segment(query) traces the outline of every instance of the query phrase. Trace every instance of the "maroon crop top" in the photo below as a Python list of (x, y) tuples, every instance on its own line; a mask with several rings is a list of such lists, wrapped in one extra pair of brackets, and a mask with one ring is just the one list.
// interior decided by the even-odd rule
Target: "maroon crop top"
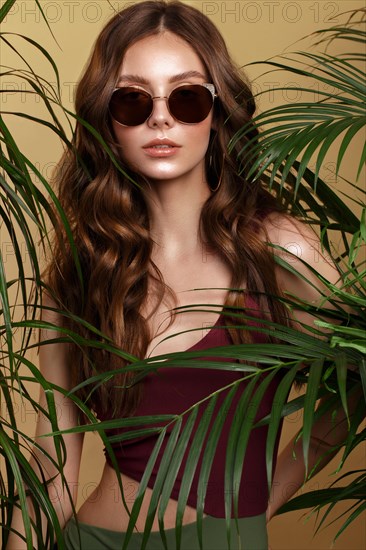
[[(241, 372), (207, 369), (174, 367), (160, 367), (156, 372), (151, 372), (143, 380), (144, 394), (134, 416), (146, 416), (160, 414), (179, 414), (221, 387), (231, 383), (245, 375)], [(247, 517), (265, 513), (268, 503), (268, 493), (265, 452), (266, 448), (267, 426), (252, 429), (246, 452), (239, 495), (239, 517)], [(224, 478), (226, 449), (230, 426), (233, 420), (238, 402), (242, 392), (250, 381), (243, 381), (232, 400), (216, 450), (207, 487), (204, 510), (206, 514), (220, 518), (225, 518), (224, 500), (225, 496)], [(114, 443), (112, 447), (117, 459), (120, 471), (132, 479), (140, 481), (157, 440), (159, 433)], [(224, 324), (222, 313), (212, 329), (197, 343), (186, 351), (192, 351), (233, 344), (228, 331), (217, 326)], [(281, 377), (276, 375), (269, 384), (257, 412), (256, 421), (270, 413), (275, 393)], [(196, 507), (198, 482), (202, 458), (201, 452), (187, 502), (191, 507)], [(178, 500), (184, 466), (190, 451), (189, 444), (171, 494), (171, 498)], [(169, 437), (169, 430), (161, 448), (148, 483), (149, 488), (153, 488), (161, 459)], [(254, 343), (264, 343), (267, 337), (262, 333), (253, 331), (253, 339)], [(189, 440), (194, 438), (197, 427), (204, 411), (202, 404)], [(219, 410), (229, 390), (220, 393), (216, 404), (215, 411)], [(109, 436), (125, 432), (127, 428), (107, 430)], [(215, 357), (215, 361), (233, 361), (228, 358)], [(274, 459), (275, 466), (279, 435), (278, 435)], [(106, 461), (112, 465), (105, 448)], [(183, 421), (183, 427), (188, 416), (186, 414)], [(251, 309), (249, 316), (256, 316)], [(108, 420), (106, 414), (100, 420)], [(211, 423), (216, 419), (214, 413)]]

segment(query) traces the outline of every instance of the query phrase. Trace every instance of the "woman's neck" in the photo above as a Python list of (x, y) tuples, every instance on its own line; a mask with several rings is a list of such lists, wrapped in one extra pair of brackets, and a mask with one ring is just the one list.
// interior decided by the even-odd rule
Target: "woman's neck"
[(171, 260), (176, 259), (187, 253), (196, 253), (200, 245), (198, 235), (199, 223), (202, 207), (211, 193), (207, 184), (203, 182), (195, 185), (190, 184), (184, 185), (169, 181), (160, 181), (151, 185), (152, 189), (147, 193), (146, 200), (148, 206), (150, 223), (150, 235), (156, 244), (155, 254)]

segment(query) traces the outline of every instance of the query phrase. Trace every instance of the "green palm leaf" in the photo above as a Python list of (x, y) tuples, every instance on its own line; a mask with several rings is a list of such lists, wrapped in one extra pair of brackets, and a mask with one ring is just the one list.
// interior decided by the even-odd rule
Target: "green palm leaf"
[[(124, 542), (122, 550), (127, 550), (128, 544), (134, 528), (134, 526), (139, 516), (139, 514), (144, 497), (146, 488), (159, 452), (162, 444), (166, 435), (166, 430), (164, 429), (161, 433), (156, 443), (153, 451), (150, 457), (141, 480), (139, 486), (130, 516), (130, 519)], [(148, 527), (150, 532), (151, 528), (152, 527)]]
[(15, 4), (16, 0), (6, 0), (4, 4), (1, 6), (0, 11), (0, 22), (2, 22), (14, 4)]
[(356, 507), (353, 513), (349, 515), (344, 523), (336, 534), (334, 540), (336, 540), (351, 522), (355, 520), (366, 508), (366, 473), (364, 469), (357, 471), (352, 471), (348, 472), (342, 476), (339, 481), (355, 474), (360, 473), (360, 475), (351, 481), (347, 486), (334, 488), (335, 483), (333, 483), (330, 488), (318, 490), (301, 495), (293, 499), (282, 507), (279, 513), (284, 513), (290, 510), (297, 510), (314, 506), (317, 512), (328, 503), (329, 505), (324, 515), (319, 523), (317, 530), (319, 530), (327, 517), (337, 503), (347, 500), (354, 500), (355, 504), (350, 508)]
[(176, 518), (176, 543), (178, 549), (181, 543), (182, 525), (183, 516), (193, 479), (201, 453), (204, 447), (204, 443), (217, 401), (217, 395), (215, 395), (210, 399), (209, 403), (204, 412), (193, 440), (192, 439), (191, 448), (184, 473), (178, 499), (178, 504)]
[(150, 502), (142, 541), (141, 550), (145, 550), (148, 539), (156, 513), (161, 493), (174, 451), (182, 425), (182, 420), (179, 418), (170, 434), (159, 469), (154, 486)]
[[(338, 174), (345, 153), (355, 137), (366, 124), (366, 89), (362, 68), (350, 63), (356, 59), (352, 54), (341, 54), (336, 57), (326, 53), (316, 54), (309, 52), (296, 52), (294, 59), (290, 59), (293, 63), (283, 63), (270, 60), (265, 63), (276, 70), (283, 70), (331, 87), (336, 93), (319, 90), (320, 99), (315, 102), (313, 100), (292, 105), (287, 104), (272, 108), (254, 118), (254, 122), (261, 132), (260, 142), (253, 147), (250, 142), (241, 148), (242, 164), (244, 168), (254, 162), (249, 171), (249, 176), (259, 177), (271, 166), (270, 184), (272, 184), (281, 166), (281, 186), (286, 181), (286, 177), (302, 151), (301, 166), (296, 179), (295, 192), (298, 188), (302, 177), (316, 148), (321, 146), (317, 157), (315, 173), (315, 184), (318, 178), (321, 165), (335, 138), (346, 132), (339, 148), (336, 166), (336, 174)], [(352, 41), (363, 34), (356, 28), (348, 28), (346, 33), (339, 31), (336, 35), (338, 39)], [(243, 127), (231, 141), (231, 151), (240, 139), (248, 135), (251, 125)], [(293, 88), (312, 97), (314, 90), (309, 87), (298, 87)], [(357, 171), (358, 178), (365, 161), (366, 152), (364, 148)], [(357, 57), (358, 62), (365, 62), (365, 53), (360, 53)], [(252, 153), (247, 154), (250, 146)], [(310, 61), (310, 69), (307, 68)]]

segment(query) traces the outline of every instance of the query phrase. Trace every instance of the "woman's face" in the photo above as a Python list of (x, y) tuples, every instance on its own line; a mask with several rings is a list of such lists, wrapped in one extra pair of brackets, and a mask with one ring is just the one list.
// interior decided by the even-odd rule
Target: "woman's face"
[[(195, 124), (185, 124), (177, 121), (169, 112), (166, 99), (154, 99), (152, 115), (142, 124), (135, 126), (122, 126), (113, 120), (113, 128), (123, 158), (130, 167), (150, 180), (161, 181), (181, 180), (206, 182), (204, 160), (208, 145), (212, 123), (212, 109), (205, 120)], [(175, 87), (182, 84), (200, 84), (209, 82), (207, 73), (202, 62), (190, 45), (173, 33), (163, 32), (140, 40), (130, 47), (125, 54), (120, 71), (120, 77), (117, 87), (136, 86), (148, 92), (153, 96), (168, 96)]]

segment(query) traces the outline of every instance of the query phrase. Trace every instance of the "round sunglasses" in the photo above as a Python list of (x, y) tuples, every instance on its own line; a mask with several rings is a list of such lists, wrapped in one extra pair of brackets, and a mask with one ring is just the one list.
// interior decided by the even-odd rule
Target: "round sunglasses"
[(209, 83), (202, 84), (185, 84), (174, 88), (168, 96), (154, 96), (137, 86), (129, 86), (117, 88), (114, 90), (109, 103), (109, 111), (113, 119), (118, 123), (125, 126), (136, 126), (142, 124), (151, 116), (153, 109), (153, 103), (155, 99), (166, 99), (169, 112), (177, 121), (186, 124), (194, 124), (203, 121), (211, 111), (216, 96), (214, 84)]

